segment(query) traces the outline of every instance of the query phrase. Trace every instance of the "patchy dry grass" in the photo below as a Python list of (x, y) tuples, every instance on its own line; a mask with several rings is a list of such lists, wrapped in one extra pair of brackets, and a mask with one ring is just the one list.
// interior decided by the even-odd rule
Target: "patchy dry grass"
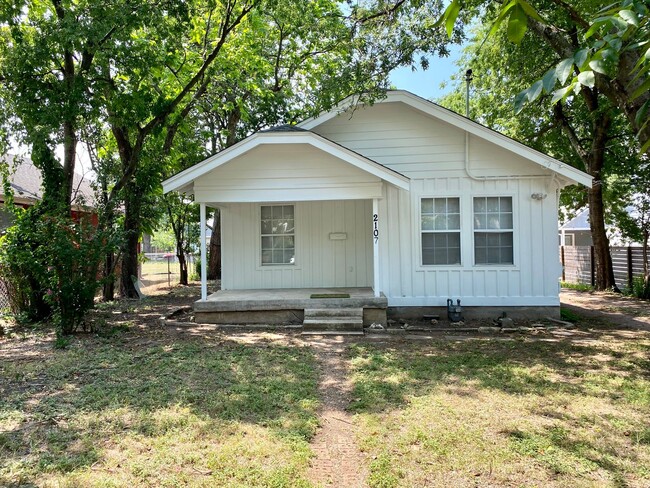
[(108, 337), (94, 336), (76, 340), (64, 351), (38, 346), (38, 339), (22, 352), (19, 341), (13, 354), (0, 354), (0, 485), (85, 486), (308, 486), (304, 477), (311, 454), (308, 443), (317, 425), (317, 374), (312, 353), (306, 348), (270, 341), (243, 344), (214, 334), (195, 338), (163, 333), (152, 337), (142, 333), (118, 332)]
[(490, 341), (441, 342), (427, 345), (355, 345), (349, 349), (355, 387), (353, 408), (361, 429), (359, 442), (372, 458), (370, 484), (376, 487), (409, 486), (528, 486), (553, 487), (650, 486), (650, 359), (650, 334), (639, 333), (639, 340), (622, 340), (606, 336), (592, 342)]

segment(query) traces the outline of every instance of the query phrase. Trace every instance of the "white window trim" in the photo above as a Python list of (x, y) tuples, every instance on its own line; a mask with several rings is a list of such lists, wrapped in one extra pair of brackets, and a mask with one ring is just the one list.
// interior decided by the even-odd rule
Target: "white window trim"
[[(293, 270), (302, 269), (302, 267), (299, 263), (298, 250), (298, 242), (297, 233), (299, 217), (298, 205), (294, 202), (267, 202), (263, 203), (259, 203), (256, 208), (256, 241), (255, 246), (257, 258), (257, 262), (256, 269), (261, 271), (284, 270)], [(262, 256), (261, 241), (262, 237), (261, 228), (261, 208), (265, 206), (286, 206), (290, 205), (294, 207), (294, 249), (295, 255), (294, 264), (262, 264)]]
[[(463, 245), (464, 239), (463, 235), (464, 231), (463, 200), (463, 196), (458, 194), (425, 194), (416, 196), (417, 212), (413, 212), (417, 215), (416, 230), (417, 228), (417, 236), (415, 244), (417, 251), (418, 260), (416, 264), (416, 270), (454, 269), (459, 269), (464, 267), (465, 258), (464, 260)], [(422, 199), (435, 199), (438, 198), (457, 198), (459, 202), (460, 226), (458, 232), (460, 235), (460, 264), (423, 264), (422, 239), (422, 233), (424, 232), (421, 227), (422, 217)]]
[[(517, 236), (519, 235), (518, 228), (518, 222), (516, 217), (519, 213), (517, 195), (511, 192), (496, 192), (488, 194), (473, 194), (469, 196), (471, 216), (470, 215), (471, 233), (471, 243), (473, 268), (483, 268), (493, 270), (503, 269), (510, 270), (514, 268), (518, 268), (518, 245)], [(512, 200), (512, 229), (502, 230), (504, 229), (481, 230), (474, 229), (474, 198), (489, 198), (491, 197), (510, 197)], [(489, 264), (485, 263), (477, 264), (476, 261), (475, 232), (490, 232), (494, 233), (505, 232), (512, 232), (513, 236), (513, 262), (508, 264), (501, 263)]]

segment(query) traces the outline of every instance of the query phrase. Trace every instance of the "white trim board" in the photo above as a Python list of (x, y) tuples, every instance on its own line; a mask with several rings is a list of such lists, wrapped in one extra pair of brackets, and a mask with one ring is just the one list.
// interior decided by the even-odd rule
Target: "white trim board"
[[(375, 103), (401, 102), (430, 116), (443, 121), (451, 125), (512, 152), (531, 161), (564, 177), (572, 182), (591, 187), (593, 178), (587, 174), (565, 163), (516, 141), (498, 132), (488, 128), (454, 112), (413, 94), (407, 91), (399, 90), (387, 91), (386, 98), (376, 101)], [(296, 126), (303, 129), (310, 130), (339, 115), (352, 107), (353, 99), (349, 97), (332, 110), (301, 122)]]
[(256, 147), (263, 144), (275, 145), (280, 144), (308, 144), (383, 180), (389, 182), (397, 187), (408, 191), (410, 187), (410, 179), (403, 175), (355, 152), (350, 150), (319, 135), (308, 131), (298, 131), (296, 132), (259, 132), (175, 175), (163, 182), (163, 192), (177, 191), (183, 189), (187, 189), (190, 184), (202, 176), (244, 154)]

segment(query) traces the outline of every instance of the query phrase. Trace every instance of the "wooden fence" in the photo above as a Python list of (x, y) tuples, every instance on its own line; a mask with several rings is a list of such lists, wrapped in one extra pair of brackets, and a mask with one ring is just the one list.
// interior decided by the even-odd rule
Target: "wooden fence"
[[(595, 284), (595, 278), (594, 251), (593, 246), (560, 246), (560, 257), (563, 268), (562, 281), (573, 283)], [(627, 247), (610, 247), (616, 284), (620, 288), (631, 289), (633, 279), (643, 275), (643, 261), (642, 246), (629, 246)]]

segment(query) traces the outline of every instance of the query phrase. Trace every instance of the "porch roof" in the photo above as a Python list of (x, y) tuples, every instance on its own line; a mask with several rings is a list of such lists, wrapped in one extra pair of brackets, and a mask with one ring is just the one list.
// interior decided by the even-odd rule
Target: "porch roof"
[[(198, 187), (204, 184), (206, 176), (214, 170), (243, 156), (260, 147), (278, 148), (282, 146), (289, 148), (307, 147), (306, 145), (319, 151), (328, 157), (334, 158), (371, 176), (406, 190), (410, 190), (410, 179), (400, 173), (344, 147), (317, 134), (306, 130), (283, 125), (282, 130), (274, 129), (258, 132), (230, 147), (179, 173), (163, 182), (163, 192), (177, 191), (192, 194), (196, 193), (198, 180)], [(247, 192), (242, 191), (243, 202)]]

